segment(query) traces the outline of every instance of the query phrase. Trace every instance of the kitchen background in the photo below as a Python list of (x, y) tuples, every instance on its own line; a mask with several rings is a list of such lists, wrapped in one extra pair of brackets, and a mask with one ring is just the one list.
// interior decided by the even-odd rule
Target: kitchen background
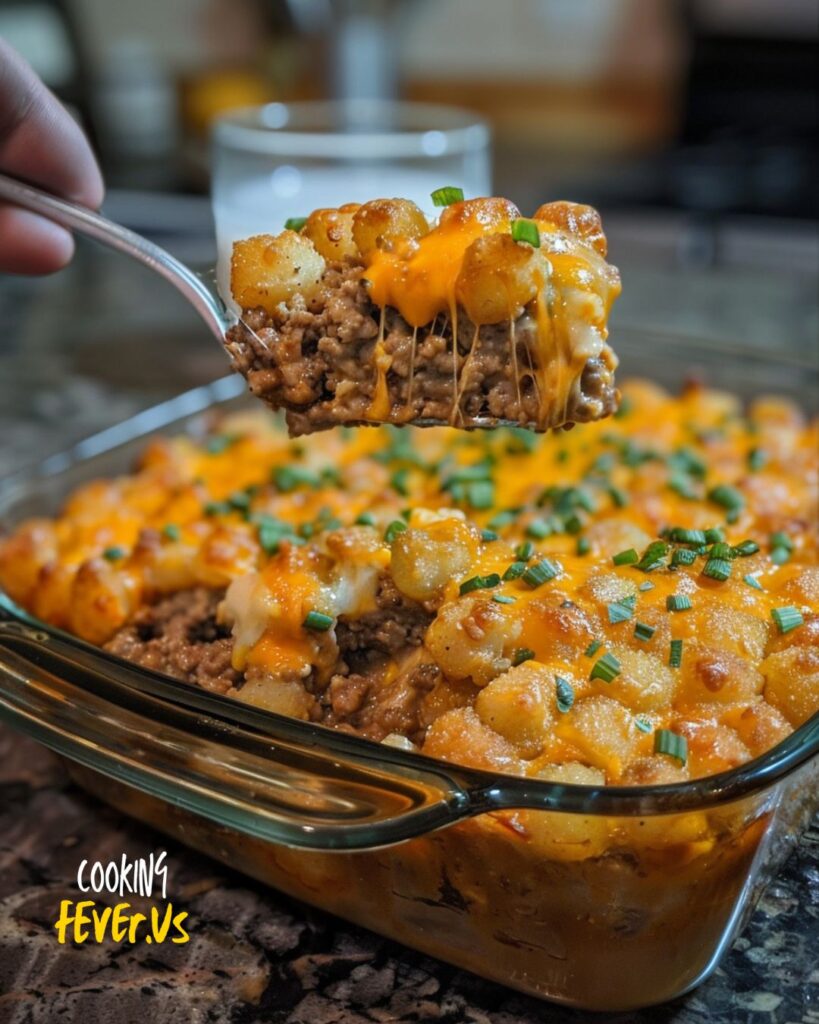
[[(170, 0), (54, 0), (50, 3), (0, 0), (0, 34), (21, 51), (82, 122), (97, 148), (108, 185), (105, 213), (152, 237), (194, 267), (209, 272), (216, 255), (209, 198), (209, 131), (216, 116), (241, 105), (327, 98), (395, 98), (454, 104), (479, 112), (492, 126), (493, 191), (511, 197), (526, 214), (550, 198), (566, 197), (599, 205), (625, 290), (614, 311), (614, 337), (629, 370), (639, 369), (639, 351), (656, 350), (659, 336), (691, 337), (694, 369), (697, 347), (721, 345), (742, 376), (743, 352), (775, 349), (792, 369), (816, 366), (819, 195), (816, 68), (819, 64), (819, 16), (816, 0)], [(176, 391), (225, 373), (224, 358), (177, 295), (137, 265), (81, 242), (72, 267), (48, 280), (3, 279), (0, 287), (0, 427), (6, 440), (0, 457), (0, 473)]]

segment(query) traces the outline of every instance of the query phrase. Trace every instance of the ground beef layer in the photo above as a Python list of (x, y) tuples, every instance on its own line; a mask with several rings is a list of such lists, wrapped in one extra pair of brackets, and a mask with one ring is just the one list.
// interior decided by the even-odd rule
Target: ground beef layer
[[(340, 619), (336, 629), (337, 661), (331, 674), (322, 680), (313, 676), (302, 681), (312, 700), (309, 719), (379, 740), (394, 732), (421, 741), (425, 728), (420, 701), (440, 678), (440, 672), (420, 648), (433, 613), (399, 594), (390, 578), (385, 574), (379, 582), (375, 610), (355, 620)], [(222, 694), (239, 695), (245, 679), (231, 667), (232, 639), (229, 629), (217, 622), (217, 608), (225, 592), (196, 588), (174, 594), (144, 608), (105, 645), (105, 649), (139, 665)], [(399, 664), (399, 671), (384, 683), (382, 670), (387, 660)]]
[[(363, 280), (361, 263), (329, 263), (319, 295), (307, 306), (280, 307), (272, 316), (260, 308), (244, 310), (242, 321), (228, 331), (225, 344), (235, 368), (246, 377), (252, 392), (273, 408), (285, 410), (290, 434), (299, 435), (341, 424), (354, 425), (372, 421), (370, 410), (376, 391), (375, 351), (380, 332), (381, 310), (371, 303)], [(526, 313), (517, 322), (483, 326), (477, 331), (465, 313), (458, 317), (457, 339), (453, 339), (452, 322), (442, 317), (415, 332), (396, 310), (385, 308), (382, 346), (388, 395), (388, 421), (399, 424), (414, 421), (433, 420), (467, 427), (495, 425), (501, 419), (528, 425), (539, 423), (539, 398), (534, 376), (539, 350), (534, 319)], [(606, 346), (600, 357), (588, 361), (572, 387), (564, 415), (561, 407), (556, 425), (597, 420), (615, 411), (618, 397), (614, 382), (616, 359)]]

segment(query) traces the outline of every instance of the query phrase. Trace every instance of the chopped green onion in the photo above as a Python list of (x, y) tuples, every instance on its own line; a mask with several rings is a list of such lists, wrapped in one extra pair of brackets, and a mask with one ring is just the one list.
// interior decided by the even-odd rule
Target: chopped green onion
[(392, 544), (398, 534), (407, 530), (407, 524), (402, 520), (395, 520), (390, 523), (386, 529), (384, 537), (385, 541), (389, 544)]
[(787, 534), (782, 531), (776, 531), (770, 535), (769, 541), (772, 549), (779, 548), (783, 548), (789, 552), (794, 551), (794, 542)]
[(546, 520), (540, 519), (531, 522), (526, 526), (526, 535), (537, 539), (544, 539), (548, 537), (553, 533), (552, 528)]
[(576, 514), (572, 514), (564, 519), (564, 528), (565, 532), (571, 535), (579, 533), (582, 529), (584, 524), (582, 519)]
[(782, 565), (787, 563), (791, 556), (791, 551), (784, 547), (774, 547), (770, 553), (770, 558), (773, 563), (777, 565)]
[(563, 677), (555, 675), (557, 707), (559, 712), (565, 714), (570, 710), (574, 702), (575, 695), (574, 690), (570, 683)]
[(614, 555), (612, 559), (613, 563), (617, 566), (633, 564), (639, 562), (640, 558), (636, 550), (632, 548), (620, 552)]
[(585, 656), (589, 657), (593, 657), (602, 646), (602, 640), (593, 640), (589, 645), (584, 652)]
[(498, 539), (499, 535), (494, 531), (487, 529), (481, 529), (481, 538), (484, 543), (489, 543), (494, 541)]
[(127, 552), (123, 547), (117, 546), (112, 546), (104, 549), (101, 556), (107, 560), (113, 562), (122, 559), (126, 556)]
[(687, 610), (692, 607), (691, 599), (686, 595), (669, 595), (666, 600), (666, 607), (668, 611), (678, 612)]
[(238, 491), (230, 495), (228, 499), (229, 505), (234, 509), (241, 512), (245, 512), (249, 509), (251, 502), (251, 495), (246, 491)]
[(723, 541), (725, 540), (725, 534), (720, 528), (716, 527), (705, 530), (705, 543), (710, 544)]
[(541, 562), (527, 568), (522, 575), (524, 582), (534, 589), (545, 583), (550, 581), (558, 576), (561, 570), (559, 563), (544, 558)]
[(695, 562), (697, 555), (695, 551), (685, 548), (676, 548), (673, 553), (670, 564), (672, 568), (682, 565), (690, 566)]
[(374, 526), (376, 525), (375, 519), (372, 513), (364, 511), (355, 520), (355, 525)]
[(503, 574), (502, 579), (505, 581), (511, 581), (520, 578), (526, 570), (526, 563), (520, 561), (516, 561), (509, 566)]
[(731, 574), (732, 567), (730, 561), (720, 558), (709, 558), (702, 570), (702, 575), (720, 582), (724, 582), (728, 580)]
[(521, 218), (511, 221), (511, 234), (514, 241), (519, 242), (525, 242), (536, 248), (540, 248), (540, 237), (538, 227), (534, 221)]
[(635, 718), (635, 727), (641, 732), (646, 734), (650, 733), (652, 729), (652, 725), (650, 721), (642, 717)]
[(648, 545), (640, 560), (637, 564), (637, 568), (647, 573), (663, 566), (664, 564), (663, 560), (669, 549), (669, 546), (667, 542), (661, 540), (655, 541)]
[(715, 559), (732, 560), (735, 556), (732, 546), (724, 542), (718, 542), (713, 544), (708, 552), (709, 559)]
[(501, 579), (498, 573), (493, 573), (485, 576), (475, 576), (467, 580), (460, 585), (460, 594), (463, 595), (479, 589), (490, 589), (500, 584)]
[(804, 620), (802, 614), (797, 608), (790, 606), (785, 606), (771, 609), (771, 615), (775, 622), (781, 634), (785, 634), (803, 624)]
[(464, 195), (463, 191), (460, 187), (450, 186), (446, 186), (437, 189), (430, 194), (434, 205), (438, 207), (445, 207), (464, 200)]
[(732, 550), (735, 556), (746, 557), (757, 553), (760, 549), (759, 545), (753, 540), (747, 539), (733, 546)]
[(621, 419), (628, 415), (632, 411), (633, 403), (629, 397), (630, 396), (622, 396), (618, 409), (613, 414), (614, 419)]
[(698, 544), (703, 544), (707, 541), (705, 532), (701, 530), (687, 529), (679, 527), (675, 527), (670, 530), (669, 535), (671, 540), (677, 543)]
[(655, 584), (649, 581), (645, 581), (638, 586), (638, 591), (645, 592), (654, 589)]
[(528, 561), (534, 552), (534, 544), (530, 541), (525, 541), (518, 545), (515, 550), (516, 558), (523, 561)]
[(670, 641), (669, 667), (677, 668), (681, 667), (683, 648), (683, 639), (675, 639)]
[(224, 501), (209, 501), (204, 506), (203, 510), (205, 515), (208, 516), (226, 515), (230, 513), (231, 508), (228, 502)]
[(764, 589), (757, 578), (749, 574), (743, 577), (743, 581), (749, 586), (753, 588), (761, 591)]
[(609, 623), (614, 624), (629, 620), (635, 612), (632, 604), (623, 601), (609, 603), (607, 607)]
[(628, 503), (628, 496), (622, 489), (614, 485), (610, 485), (607, 489), (607, 491), (611, 500), (616, 507), (621, 508), (625, 507)]
[(669, 488), (686, 500), (697, 500), (700, 496), (699, 490), (695, 487), (691, 478), (682, 474), (673, 474), (668, 481)]
[(761, 449), (755, 448), (748, 452), (747, 464), (750, 471), (755, 472), (764, 467), (768, 460), (768, 455)]
[(495, 602), (501, 604), (510, 604), (515, 603), (517, 599), (514, 596), (501, 594), (493, 594), (491, 599)]
[(656, 631), (656, 627), (652, 627), (651, 625), (638, 621), (635, 623), (634, 636), (641, 641), (647, 641), (651, 639)]
[(239, 435), (233, 434), (217, 434), (207, 439), (205, 443), (205, 448), (208, 453), (214, 455), (220, 454), (232, 445), (239, 439)]
[(307, 221), (307, 217), (291, 217), (286, 220), (284, 226), (285, 230), (291, 230), (299, 233), (303, 228)]
[(500, 529), (515, 522), (519, 513), (520, 509), (508, 509), (497, 513), (487, 524), (490, 529)]
[(180, 528), (177, 524), (169, 523), (163, 527), (162, 532), (163, 536), (169, 540), (174, 541), (179, 541), (181, 534)]
[(333, 624), (333, 617), (316, 611), (310, 611), (304, 619), (303, 626), (308, 629), (321, 632), (328, 631)]
[(745, 503), (745, 496), (735, 488), (725, 484), (721, 484), (714, 487), (709, 490), (707, 496), (710, 501), (723, 507), (728, 510), (741, 509)]
[(519, 648), (514, 653), (512, 660), (512, 665), (517, 666), (535, 657), (535, 652), (529, 648)]
[(591, 548), (590, 541), (585, 537), (577, 537), (576, 551), (577, 555), (582, 556), (588, 554)]
[(284, 493), (292, 492), (300, 486), (316, 487), (320, 486), (320, 479), (316, 474), (309, 470), (294, 466), (277, 466), (272, 473), (272, 479), (276, 487)]
[(607, 683), (611, 683), (615, 677), (620, 674), (621, 666), (617, 658), (612, 654), (609, 651), (596, 661), (590, 673), (590, 680), (599, 679)]
[(495, 493), (494, 484), (489, 480), (480, 480), (467, 485), (465, 491), (466, 500), (470, 507), (477, 510), (484, 510), (492, 507), (495, 500)]
[(390, 486), (400, 495), (406, 497), (409, 495), (408, 479), (409, 475), (409, 467), (403, 467), (396, 470), (392, 475), (390, 479)]
[(654, 752), (667, 755), (674, 758), (684, 765), (687, 760), (687, 741), (685, 737), (666, 729), (657, 729), (654, 734)]

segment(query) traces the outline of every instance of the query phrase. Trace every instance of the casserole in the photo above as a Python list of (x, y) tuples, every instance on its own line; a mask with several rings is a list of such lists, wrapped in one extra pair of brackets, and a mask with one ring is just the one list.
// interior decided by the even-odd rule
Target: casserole
[[(75, 761), (77, 777), (88, 788), (146, 821), (292, 894), (484, 975), (547, 998), (595, 1009), (627, 1009), (669, 999), (706, 977), (794, 840), (800, 824), (815, 806), (819, 721), (815, 716), (764, 756), (722, 775), (656, 787), (595, 787), (502, 776), (447, 765), (246, 707), (134, 667), (38, 623), (5, 599), (6, 622), (2, 626), (3, 715)], [(0, 512), (6, 523), (46, 510), (83, 479), (121, 469), (129, 453), (115, 445), (166, 427), (198, 429), (204, 409), (239, 392), (239, 383), (231, 379), (183, 396), (46, 463), (39, 472), (8, 483)], [(679, 831), (681, 839), (638, 857), (624, 853), (577, 861), (527, 857), (503, 812), (529, 808), (558, 816), (549, 820), (562, 827), (577, 817), (609, 829)], [(799, 394), (799, 376), (782, 364), (755, 364), (762, 377), (776, 371), (784, 389)], [(713, 826), (707, 841), (691, 840), (691, 817), (707, 813)], [(684, 349), (687, 364), (701, 356), (690, 342)], [(753, 377), (754, 360), (746, 356), (740, 370)]]

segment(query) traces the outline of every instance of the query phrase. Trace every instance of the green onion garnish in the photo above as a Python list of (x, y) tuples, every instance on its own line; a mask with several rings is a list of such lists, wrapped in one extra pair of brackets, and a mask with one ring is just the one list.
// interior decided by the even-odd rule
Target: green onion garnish
[(666, 729), (657, 729), (654, 734), (654, 753), (665, 754), (674, 758), (684, 765), (687, 760), (687, 741), (685, 737)]
[(239, 439), (239, 435), (231, 434), (220, 434), (209, 437), (205, 443), (205, 448), (208, 453), (214, 455), (220, 454), (233, 444)]
[(526, 562), (516, 561), (509, 566), (503, 574), (502, 579), (505, 581), (511, 581), (520, 578), (526, 570)]
[(225, 501), (209, 501), (203, 506), (203, 511), (206, 516), (226, 515), (230, 513), (231, 507), (229, 503)]
[(638, 591), (645, 592), (654, 589), (655, 584), (649, 581), (645, 581), (638, 586)]
[(498, 594), (493, 594), (491, 598), (496, 603), (508, 605), (516, 602), (516, 598), (510, 595)]
[(730, 561), (720, 558), (709, 558), (702, 570), (702, 575), (721, 582), (727, 581), (731, 574), (731, 565)]
[(569, 682), (563, 677), (556, 675), (555, 678), (556, 688), (557, 708), (560, 713), (567, 713), (573, 705), (575, 696), (573, 688)]
[(434, 205), (438, 207), (445, 207), (464, 200), (464, 195), (463, 191), (460, 187), (450, 186), (446, 186), (437, 189), (430, 194)]
[(525, 242), (536, 248), (540, 248), (540, 237), (538, 228), (535, 222), (527, 219), (520, 218), (514, 219), (511, 223), (511, 234), (514, 241), (519, 242)]
[(673, 527), (669, 533), (670, 539), (676, 543), (703, 544), (707, 541), (705, 531), (678, 527)]
[(725, 533), (718, 527), (705, 530), (705, 543), (710, 544), (720, 542), (725, 540)]
[(721, 484), (710, 489), (707, 494), (708, 499), (714, 503), (719, 505), (728, 510), (741, 509), (745, 503), (744, 495), (735, 488), (725, 484)]
[(564, 528), (565, 532), (571, 535), (579, 533), (582, 529), (584, 524), (582, 519), (578, 515), (574, 513), (564, 518)]
[(631, 548), (620, 552), (614, 555), (612, 559), (613, 563), (618, 566), (633, 564), (639, 562), (640, 559), (638, 554), (635, 549)]
[(463, 582), (460, 586), (460, 594), (463, 595), (479, 589), (489, 589), (499, 585), (501, 581), (499, 574), (493, 573), (485, 576), (475, 576)]
[(764, 589), (757, 578), (749, 574), (743, 577), (743, 581), (749, 586), (753, 588), (761, 591)]
[(167, 523), (162, 529), (163, 536), (169, 540), (173, 541), (177, 541), (180, 539), (181, 533), (179, 526), (173, 523)]
[(621, 665), (617, 658), (612, 654), (609, 651), (596, 661), (590, 673), (590, 680), (599, 679), (607, 683), (612, 682), (621, 671)]
[(616, 507), (621, 508), (625, 507), (628, 503), (628, 496), (622, 489), (614, 485), (610, 485), (607, 489), (607, 491), (611, 500)]
[(680, 668), (682, 660), (683, 644), (683, 639), (673, 639), (670, 643), (669, 666), (673, 668)]
[(676, 548), (672, 554), (671, 560), (670, 564), (672, 568), (682, 565), (690, 566), (695, 562), (697, 555), (695, 551), (685, 548)]
[(271, 476), (276, 488), (284, 493), (289, 493), (295, 490), (300, 486), (316, 487), (320, 486), (320, 479), (313, 471), (294, 466), (279, 466), (274, 468)]
[(500, 529), (515, 522), (519, 513), (520, 509), (507, 509), (496, 514), (487, 524), (490, 529)]
[(699, 491), (693, 482), (691, 478), (682, 474), (673, 474), (668, 481), (668, 487), (685, 500), (697, 500), (700, 496)]
[(121, 559), (125, 557), (127, 553), (123, 547), (117, 546), (112, 546), (104, 549), (101, 556), (107, 560), (113, 562)]
[(593, 657), (602, 646), (602, 640), (593, 640), (589, 645), (584, 652), (585, 656), (589, 657)]
[(591, 548), (590, 541), (585, 537), (578, 537), (576, 545), (576, 551), (577, 555), (582, 556), (588, 554)]
[(384, 536), (385, 541), (389, 544), (392, 544), (398, 534), (407, 530), (407, 524), (402, 520), (395, 520), (390, 523), (386, 529)]
[(465, 498), (468, 505), (472, 508), (478, 510), (484, 510), (492, 507), (495, 500), (495, 495), (494, 484), (489, 480), (481, 480), (466, 485), (465, 490)]
[(733, 546), (732, 551), (735, 556), (746, 557), (757, 553), (760, 549), (759, 545), (753, 540), (747, 539)]
[(484, 543), (489, 543), (494, 541), (498, 539), (499, 535), (494, 531), (487, 529), (481, 529), (481, 538)]
[(333, 617), (316, 611), (310, 611), (304, 619), (303, 626), (308, 629), (321, 632), (327, 631), (333, 624)]
[(797, 608), (790, 606), (785, 606), (771, 609), (771, 615), (775, 622), (781, 634), (787, 633), (803, 624), (804, 620), (802, 614)]
[(557, 562), (553, 562), (548, 559), (544, 559), (540, 562), (527, 568), (522, 575), (522, 579), (533, 589), (557, 577), (561, 571), (561, 567)]
[(534, 552), (534, 544), (530, 541), (525, 541), (518, 545), (515, 550), (516, 558), (523, 561), (528, 561)]
[(609, 622), (613, 624), (629, 620), (635, 612), (632, 604), (624, 601), (615, 602), (609, 603), (607, 607)]
[(663, 566), (664, 564), (663, 560), (668, 551), (669, 547), (667, 542), (661, 540), (653, 542), (647, 547), (640, 560), (637, 564), (637, 568), (647, 573)]
[(773, 563), (777, 565), (782, 565), (787, 563), (791, 556), (791, 551), (784, 547), (774, 547), (770, 553), (770, 558)]
[(528, 524), (525, 531), (528, 536), (537, 539), (544, 539), (550, 536), (553, 531), (551, 525), (545, 520), (540, 519), (532, 521)]
[(666, 600), (666, 607), (668, 611), (678, 612), (687, 610), (692, 607), (691, 599), (686, 595), (669, 595)]
[(512, 665), (517, 666), (535, 657), (535, 653), (532, 649), (526, 648), (519, 648), (514, 653), (512, 660)]
[(635, 623), (634, 636), (641, 641), (647, 641), (651, 639), (656, 631), (656, 627), (652, 627), (651, 625), (638, 621)]
[(355, 520), (355, 525), (375, 526), (375, 519), (372, 513), (364, 511)]
[(390, 479), (390, 486), (400, 495), (406, 497), (409, 495), (408, 479), (409, 475), (409, 467), (403, 467), (396, 470), (392, 475)]
[(634, 719), (636, 728), (641, 732), (646, 734), (650, 733), (652, 729), (652, 725), (650, 721), (641, 717), (639, 717)]
[(303, 228), (307, 221), (307, 217), (291, 217), (286, 220), (284, 226), (285, 230), (291, 230), (299, 233)]
[(764, 467), (768, 460), (768, 455), (761, 449), (755, 448), (748, 452), (747, 464), (750, 471), (754, 472), (759, 470)]

